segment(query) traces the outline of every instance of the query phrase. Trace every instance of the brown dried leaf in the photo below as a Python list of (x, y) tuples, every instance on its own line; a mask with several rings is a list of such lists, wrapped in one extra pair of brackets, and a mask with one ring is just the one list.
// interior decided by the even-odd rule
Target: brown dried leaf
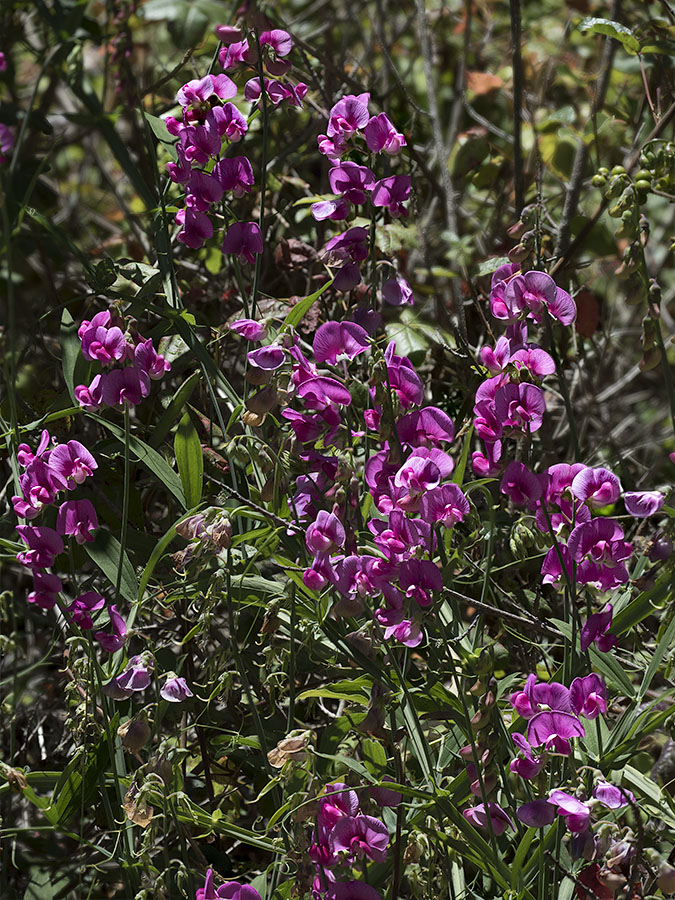
[(473, 72), (469, 71), (466, 75), (467, 86), (474, 94), (481, 95), (486, 95), (496, 90), (500, 89), (503, 85), (503, 81), (499, 76), (486, 72)]

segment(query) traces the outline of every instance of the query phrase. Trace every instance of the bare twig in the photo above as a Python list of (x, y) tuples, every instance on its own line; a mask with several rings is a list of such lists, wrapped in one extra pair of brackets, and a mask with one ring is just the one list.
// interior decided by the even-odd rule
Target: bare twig
[(524, 205), (524, 178), (522, 148), (522, 121), (523, 79), (521, 45), (521, 9), (520, 0), (509, 0), (511, 24), (513, 88), (513, 149), (514, 185), (516, 217), (519, 218)]

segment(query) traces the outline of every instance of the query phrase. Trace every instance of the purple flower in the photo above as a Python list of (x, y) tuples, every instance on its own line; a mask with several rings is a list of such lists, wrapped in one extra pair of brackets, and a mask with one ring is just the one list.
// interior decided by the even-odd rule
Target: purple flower
[(375, 153), (383, 151), (389, 155), (397, 155), (406, 144), (405, 136), (397, 131), (385, 113), (381, 113), (370, 118), (364, 129), (364, 135), (368, 149)]
[(602, 590), (609, 590), (627, 582), (629, 578), (624, 561), (630, 557), (632, 550), (632, 545), (624, 541), (624, 532), (620, 525), (613, 519), (597, 518), (579, 525), (570, 534), (568, 544), (570, 555), (579, 565), (577, 571), (577, 581), (582, 584), (597, 583)]
[(190, 207), (180, 210), (176, 213), (175, 220), (182, 228), (178, 233), (177, 238), (180, 242), (193, 249), (197, 249), (201, 248), (205, 241), (209, 239), (213, 236), (213, 226), (208, 216), (196, 209)]
[(368, 105), (370, 96), (367, 92), (359, 95), (347, 95), (337, 102), (330, 111), (327, 132), (329, 138), (336, 137), (345, 138), (364, 128), (369, 120)]
[(576, 307), (570, 295), (557, 286), (551, 277), (545, 273), (533, 270), (510, 279), (504, 291), (504, 304), (511, 314), (508, 318), (512, 318), (524, 313), (538, 323), (542, 321), (543, 310), (547, 310), (549, 314), (565, 325), (571, 324), (576, 319)]
[(611, 809), (620, 809), (628, 805), (630, 802), (635, 803), (635, 796), (629, 791), (604, 781), (599, 781), (596, 785), (593, 791), (593, 796), (605, 806)]
[(587, 830), (590, 822), (590, 809), (586, 803), (561, 790), (555, 790), (551, 792), (548, 802), (556, 807), (558, 814), (565, 818), (565, 823), (570, 832), (574, 834), (579, 834)]
[(106, 327), (101, 325), (96, 326), (91, 323), (83, 330), (81, 325), (78, 332), (80, 337), (83, 356), (87, 361), (97, 361), (106, 367), (116, 362), (124, 360), (127, 356), (127, 345), (124, 334), (119, 326)]
[(93, 532), (98, 529), (98, 520), (93, 504), (87, 499), (76, 501), (66, 501), (60, 506), (57, 517), (57, 530), (60, 535), (74, 536), (78, 544), (93, 541)]
[(571, 493), (579, 499), (588, 502), (593, 508), (601, 508), (614, 503), (618, 498), (621, 492), (621, 486), (618, 477), (606, 468), (584, 468), (574, 476), (571, 486)]
[(152, 339), (144, 340), (141, 339), (134, 349), (134, 365), (138, 370), (146, 373), (152, 380), (157, 380), (164, 376), (165, 372), (170, 371), (171, 367), (170, 363), (160, 354), (155, 350)]
[(227, 230), (222, 246), (222, 253), (237, 255), (240, 261), (255, 264), (255, 257), (263, 252), (263, 244), (262, 235), (258, 224), (251, 222), (234, 222)]
[(350, 212), (351, 206), (348, 200), (342, 197), (336, 200), (329, 200), (319, 201), (311, 205), (310, 209), (313, 217), (317, 221), (322, 221), (329, 219), (332, 221), (342, 221), (346, 219)]
[(348, 389), (335, 379), (324, 376), (310, 377), (300, 384), (297, 390), (297, 396), (305, 401), (306, 406), (311, 409), (322, 410), (334, 404), (347, 406), (351, 404), (351, 395)]
[[(400, 792), (384, 787), (384, 785), (374, 786), (369, 788), (369, 792), (370, 796), (379, 807), (390, 807), (394, 808), (400, 805), (402, 801), (402, 796)], [(390, 776), (384, 775), (381, 780), (386, 783), (395, 781)]]
[(384, 178), (375, 183), (372, 188), (371, 199), (373, 206), (387, 208), (391, 216), (395, 218), (408, 217), (408, 210), (403, 204), (408, 199), (411, 188), (411, 177), (406, 175), (396, 175)]
[(664, 495), (657, 491), (649, 492), (626, 492), (623, 496), (626, 511), (635, 518), (646, 518), (657, 513), (663, 507), (665, 500)]
[(479, 829), (487, 831), (489, 829), (488, 822), (488, 816), (494, 835), (499, 837), (509, 828), (515, 831), (515, 827), (512, 820), (504, 810), (495, 802), (489, 802), (486, 810), (484, 802), (473, 807), (463, 811), (463, 816), (472, 824)]
[(581, 630), (580, 641), (581, 652), (586, 652), (591, 644), (595, 642), (600, 652), (609, 652), (613, 647), (617, 646), (617, 637), (608, 633), (612, 623), (613, 613), (613, 608), (611, 604), (608, 604), (602, 612), (590, 615)]
[(324, 553), (344, 546), (346, 536), (344, 526), (336, 514), (321, 510), (312, 524), (308, 526), (305, 536), (307, 548), (313, 553)]
[(326, 900), (382, 900), (381, 894), (371, 886), (361, 881), (350, 881), (344, 882), (340, 881), (329, 886), (325, 894)]
[(222, 48), (219, 54), (219, 60), (221, 65), (226, 71), (234, 69), (245, 63), (252, 65), (257, 61), (257, 48), (253, 46), (249, 47), (248, 40), (232, 41), (226, 46)]
[(343, 195), (346, 200), (355, 205), (359, 205), (365, 202), (368, 191), (372, 190), (375, 180), (373, 173), (367, 166), (360, 166), (353, 162), (341, 162), (329, 171), (329, 184), (333, 193)]
[(13, 147), (15, 143), (15, 138), (14, 131), (10, 127), (3, 123), (0, 123), (0, 164), (4, 164), (7, 158), (6, 155)]
[(548, 800), (544, 799), (539, 799), (524, 804), (519, 807), (516, 812), (518, 819), (528, 827), (541, 828), (552, 823), (555, 818), (555, 810)]
[(330, 239), (323, 250), (326, 257), (331, 257), (336, 260), (350, 260), (354, 262), (360, 262), (368, 258), (368, 233), (364, 227), (358, 226), (349, 229), (345, 232)]
[(227, 76), (222, 74), (217, 76), (207, 75), (200, 79), (196, 79), (187, 83), (177, 92), (176, 99), (183, 109), (186, 120), (199, 119), (203, 117), (210, 111), (211, 107), (209, 100), (214, 96), (221, 100), (226, 100), (235, 96), (237, 92), (236, 84)]
[(84, 630), (90, 630), (93, 626), (93, 622), (91, 614), (101, 609), (105, 606), (105, 597), (94, 591), (89, 591), (76, 598), (68, 607), (68, 611), (72, 613), (72, 619), (78, 626)]
[(510, 497), (514, 504), (518, 506), (524, 506), (531, 510), (535, 509), (536, 503), (541, 496), (542, 490), (540, 480), (523, 463), (514, 460), (509, 463), (500, 484), (500, 491)]
[(66, 482), (68, 489), (72, 490), (78, 485), (82, 484), (98, 468), (98, 464), (87, 448), (77, 441), (72, 440), (64, 444), (59, 444), (49, 455), (49, 467), (61, 479)]
[(570, 739), (585, 736), (585, 730), (583, 726), (575, 715), (558, 710), (539, 712), (529, 720), (527, 732), (527, 740), (534, 747), (543, 746), (549, 752), (566, 756), (570, 755), (571, 751)]
[(542, 378), (547, 375), (552, 374), (555, 370), (555, 364), (552, 358), (547, 352), (540, 348), (536, 347), (529, 347), (516, 350), (510, 358), (509, 363), (519, 372), (525, 370), (537, 378)]
[(151, 654), (144, 653), (130, 658), (123, 672), (103, 687), (104, 693), (114, 699), (125, 699), (131, 696), (134, 692), (143, 691), (149, 686), (154, 668), (154, 660)]
[(399, 276), (385, 281), (382, 286), (382, 298), (388, 304), (393, 306), (414, 305), (413, 291), (407, 281), (403, 278)]
[(286, 73), (290, 67), (290, 61), (282, 59), (291, 52), (293, 44), (291, 36), (285, 31), (281, 29), (274, 29), (269, 31), (265, 31), (260, 34), (259, 40), (260, 46), (268, 48), (268, 57), (266, 61), (266, 66), (269, 72), (276, 76), (280, 76)]
[(187, 208), (195, 209), (201, 212), (207, 212), (213, 204), (218, 203), (222, 197), (223, 191), (222, 185), (215, 175), (193, 169), (187, 182), (185, 203)]
[(569, 550), (565, 545), (557, 547), (550, 547), (542, 564), (541, 572), (544, 577), (542, 580), (544, 584), (550, 584), (559, 585), (565, 577), (560, 560), (561, 555), (566, 574), (571, 580), (572, 574), (573, 562)]
[(594, 672), (584, 677), (575, 678), (570, 686), (570, 702), (574, 712), (588, 719), (595, 719), (601, 714), (606, 714), (608, 707), (608, 691), (603, 678)]
[(330, 321), (320, 326), (315, 335), (313, 345), (314, 354), (317, 362), (328, 362), (333, 365), (344, 359), (351, 361), (369, 347), (370, 341), (368, 334), (362, 327), (352, 322), (342, 322)]
[[(126, 623), (122, 616), (118, 612), (116, 605), (113, 604), (108, 607), (108, 611), (112, 632), (108, 633), (103, 631), (97, 631), (94, 636), (104, 651), (111, 653), (121, 649), (125, 642), (127, 631)], [(143, 689), (141, 688), (132, 688), (132, 690)], [(133, 659), (140, 659), (140, 657), (136, 657)]]
[(89, 386), (79, 385), (74, 388), (74, 395), (77, 402), (84, 409), (88, 411), (95, 411), (101, 408), (103, 404), (102, 395), (102, 375), (96, 375)]
[(268, 345), (249, 352), (247, 355), (249, 363), (255, 368), (261, 369), (267, 371), (273, 371), (283, 365), (285, 358), (285, 352), (283, 348), (276, 345)]
[(47, 429), (44, 429), (41, 433), (40, 442), (34, 454), (29, 445), (24, 443), (19, 444), (17, 450), (17, 460), (20, 466), (24, 468), (28, 467), (34, 460), (40, 458), (47, 453), (51, 438)]
[(17, 561), (26, 566), (33, 568), (49, 568), (54, 564), (55, 558), (63, 552), (64, 546), (61, 536), (51, 528), (44, 526), (36, 526), (20, 525), (15, 528), (28, 549), (17, 554)]
[(243, 36), (240, 27), (221, 24), (214, 27), (214, 32), (219, 41), (224, 45), (227, 46), (233, 43), (241, 41)]
[(147, 372), (135, 366), (130, 366), (123, 369), (116, 369), (102, 374), (100, 385), (101, 397), (103, 405), (112, 407), (128, 405), (136, 407), (150, 392), (150, 379)]
[[(230, 142), (235, 143), (240, 141), (248, 131), (248, 124), (246, 119), (240, 111), (231, 103), (227, 103), (220, 107), (215, 107), (211, 114), (213, 120), (213, 124), (219, 139), (223, 137), (227, 138)], [(216, 156), (221, 147), (218, 147), (215, 153), (209, 153), (209, 155)]]
[(510, 766), (511, 771), (520, 776), (526, 780), (529, 780), (537, 776), (545, 764), (546, 760), (545, 754), (535, 757), (531, 746), (522, 734), (516, 732), (512, 734), (512, 738), (522, 755), (511, 761)]
[(523, 690), (511, 694), (510, 702), (520, 716), (527, 719), (539, 712), (546, 709), (553, 710), (560, 710), (564, 712), (571, 712), (571, 708), (568, 689), (559, 682), (537, 682), (537, 676), (533, 673), (528, 676)]
[(234, 197), (240, 198), (246, 193), (250, 191), (254, 183), (254, 175), (250, 161), (243, 155), (219, 160), (214, 167), (213, 174), (218, 180), (224, 191), (232, 193)]
[(445, 484), (424, 493), (420, 501), (420, 516), (428, 523), (441, 522), (446, 528), (451, 528), (458, 522), (463, 521), (464, 517), (469, 514), (470, 510), (469, 502), (464, 494), (456, 484)]
[(160, 689), (160, 694), (163, 699), (173, 703), (180, 703), (194, 695), (184, 678), (178, 676), (174, 673), (168, 673), (167, 679)]
[(419, 410), (411, 412), (399, 419), (396, 427), (401, 441), (414, 447), (423, 446), (437, 446), (442, 442), (452, 442), (454, 438), (454, 427), (452, 422), (445, 412), (435, 407), (425, 407)]
[(543, 391), (535, 385), (526, 383), (516, 384), (510, 383), (502, 386), (497, 389), (494, 400), (496, 416), (503, 426), (525, 433), (533, 433), (539, 430), (543, 421), (543, 414), (546, 408)]
[(410, 559), (402, 562), (399, 573), (399, 583), (401, 590), (405, 592), (407, 597), (413, 599), (423, 608), (432, 605), (432, 593), (440, 591), (443, 586), (442, 574), (436, 564), (428, 560)]
[(331, 831), (329, 838), (329, 847), (333, 853), (344, 853), (349, 860), (361, 859), (365, 856), (378, 862), (385, 861), (389, 839), (389, 833), (386, 825), (377, 818), (364, 815), (356, 816), (343, 816), (337, 821)]
[(33, 569), (34, 584), (33, 589), (27, 596), (27, 602), (32, 603), (44, 610), (50, 610), (57, 604), (57, 594), (62, 590), (62, 582), (56, 575), (37, 569)]
[(250, 341), (259, 341), (266, 333), (266, 325), (251, 319), (239, 319), (230, 324), (230, 330)]

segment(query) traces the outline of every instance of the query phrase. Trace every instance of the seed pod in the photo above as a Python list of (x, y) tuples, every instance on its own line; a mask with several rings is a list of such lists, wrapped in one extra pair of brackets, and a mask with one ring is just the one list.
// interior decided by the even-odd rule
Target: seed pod
[(120, 737), (124, 748), (130, 750), (135, 751), (143, 747), (147, 743), (151, 736), (152, 732), (150, 727), (144, 718), (132, 718), (119, 726), (117, 733)]

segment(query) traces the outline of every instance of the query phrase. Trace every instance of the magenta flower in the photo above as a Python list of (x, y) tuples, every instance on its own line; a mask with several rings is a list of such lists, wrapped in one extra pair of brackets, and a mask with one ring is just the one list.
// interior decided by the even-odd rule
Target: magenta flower
[(213, 225), (207, 215), (193, 208), (188, 207), (177, 212), (175, 218), (176, 222), (183, 227), (178, 233), (177, 238), (180, 242), (193, 249), (197, 249), (201, 248), (205, 241), (209, 239), (213, 236)]
[(139, 371), (147, 374), (150, 379), (157, 380), (163, 377), (164, 373), (171, 370), (171, 365), (164, 357), (155, 350), (152, 339), (145, 340), (141, 339), (134, 350), (134, 365)]
[(57, 556), (63, 552), (64, 546), (61, 536), (51, 528), (44, 526), (19, 525), (15, 528), (28, 549), (17, 554), (17, 561), (23, 565), (33, 568), (48, 568), (52, 566)]
[(663, 507), (665, 500), (664, 495), (657, 491), (649, 492), (626, 492), (623, 496), (626, 511), (632, 516), (636, 518), (646, 518), (657, 513)]
[(367, 166), (360, 166), (353, 162), (341, 162), (329, 170), (329, 184), (333, 193), (343, 195), (346, 200), (355, 205), (364, 204), (368, 192), (372, 190), (375, 180), (373, 172)]
[(382, 298), (388, 304), (393, 306), (414, 305), (414, 301), (412, 289), (406, 280), (399, 276), (385, 281), (382, 286)]
[(501, 422), (503, 427), (526, 433), (533, 433), (539, 430), (543, 421), (543, 414), (546, 408), (543, 391), (535, 385), (527, 383), (516, 384), (510, 383), (502, 386), (497, 389), (494, 400), (496, 417)]
[(393, 218), (408, 217), (408, 210), (403, 204), (408, 199), (411, 188), (411, 177), (406, 175), (397, 175), (387, 177), (378, 181), (372, 186), (371, 201), (374, 207), (386, 207)]
[(74, 395), (76, 400), (80, 406), (87, 411), (96, 411), (103, 406), (102, 393), (102, 375), (96, 375), (89, 386), (79, 385), (74, 388)]
[(66, 501), (60, 506), (57, 517), (57, 530), (60, 535), (74, 536), (78, 544), (93, 541), (93, 532), (98, 529), (98, 521), (96, 512), (91, 501), (85, 499), (77, 501)]
[[(215, 107), (210, 115), (212, 119), (212, 125), (218, 137), (218, 144), (223, 136), (228, 140), (233, 143), (239, 142), (248, 131), (248, 124), (246, 119), (242, 113), (231, 103), (227, 103), (220, 107)], [(215, 156), (219, 153), (220, 147), (216, 148), (215, 152), (211, 152), (205, 145), (203, 149), (208, 155)]]
[(613, 608), (611, 604), (608, 604), (602, 612), (590, 615), (581, 630), (580, 641), (580, 646), (581, 652), (586, 652), (593, 642), (595, 642), (600, 652), (609, 652), (613, 647), (617, 646), (617, 640), (616, 636), (609, 634), (612, 622), (613, 614)]
[(274, 29), (269, 31), (265, 31), (260, 34), (259, 41), (261, 48), (266, 46), (268, 53), (266, 61), (266, 66), (268, 70), (272, 75), (279, 76), (283, 75), (287, 72), (291, 65), (289, 61), (282, 59), (291, 52), (293, 44), (291, 36), (285, 31), (281, 29)]
[(81, 325), (78, 332), (80, 337), (83, 356), (87, 361), (97, 361), (106, 366), (125, 359), (128, 354), (128, 349), (124, 334), (119, 326), (106, 327), (101, 325), (95, 326), (91, 322), (88, 327), (83, 330)]
[(173, 703), (178, 703), (194, 696), (185, 679), (172, 673), (168, 673), (167, 679), (160, 689), (160, 694), (163, 699)]
[(510, 358), (509, 363), (519, 372), (528, 371), (532, 377), (542, 378), (555, 372), (555, 364), (552, 358), (547, 352), (540, 348), (536, 347), (529, 347), (516, 350)]
[(632, 803), (636, 802), (634, 795), (629, 791), (604, 781), (599, 781), (596, 785), (593, 791), (593, 796), (601, 803), (605, 806), (611, 809), (621, 809)]
[(336, 514), (321, 510), (312, 524), (308, 526), (305, 536), (307, 548), (313, 553), (324, 553), (344, 546), (346, 536), (344, 526)]
[(516, 506), (524, 506), (533, 511), (542, 493), (541, 483), (537, 476), (528, 469), (523, 463), (514, 460), (509, 463), (500, 484), (500, 491), (510, 497)]
[(381, 863), (386, 857), (389, 840), (389, 833), (386, 825), (377, 818), (364, 815), (343, 816), (334, 824), (329, 837), (329, 847), (333, 853), (344, 853), (348, 860), (361, 859), (365, 856)]
[(590, 810), (586, 802), (581, 801), (575, 797), (561, 790), (555, 790), (551, 792), (548, 802), (556, 807), (558, 814), (565, 818), (565, 823), (569, 831), (575, 834), (579, 834), (587, 830), (590, 823)]
[(348, 881), (346, 882), (336, 882), (328, 887), (325, 896), (327, 900), (382, 900), (381, 894), (371, 886), (361, 881)]
[[(116, 605), (113, 604), (108, 607), (108, 612), (112, 629), (111, 633), (100, 631), (96, 632), (94, 636), (101, 646), (104, 651), (111, 653), (121, 649), (124, 645), (127, 633), (127, 627), (125, 621), (118, 611)], [(133, 688), (133, 690), (139, 690), (144, 688)], [(140, 657), (136, 657), (133, 659), (140, 659)]]
[(537, 682), (537, 676), (533, 673), (528, 676), (524, 689), (511, 694), (510, 699), (511, 704), (522, 718), (528, 719), (537, 713), (547, 709), (552, 710), (560, 710), (564, 712), (571, 712), (571, 708), (568, 689), (559, 682)]
[(571, 493), (579, 499), (588, 502), (593, 508), (601, 508), (614, 503), (618, 498), (621, 492), (621, 486), (618, 477), (606, 468), (584, 468), (574, 476), (571, 486)]
[(571, 746), (569, 742), (572, 738), (585, 736), (585, 728), (574, 714), (557, 710), (539, 712), (529, 720), (527, 732), (527, 739), (532, 747), (544, 746), (548, 752), (566, 756), (571, 754)]
[(196, 895), (196, 900), (261, 900), (259, 893), (249, 885), (243, 885), (238, 882), (225, 882), (216, 889), (213, 882), (213, 869), (207, 871), (204, 887), (197, 890)]
[(92, 613), (101, 610), (105, 605), (105, 597), (94, 591), (89, 591), (76, 598), (68, 607), (68, 611), (72, 613), (72, 619), (78, 626), (84, 630), (90, 630), (93, 626)]
[(440, 522), (447, 528), (453, 527), (457, 522), (461, 522), (470, 512), (469, 502), (464, 494), (456, 484), (444, 484), (424, 493), (421, 498), (419, 506), (420, 515), (425, 522), (432, 523)]
[(129, 697), (135, 692), (143, 691), (149, 686), (154, 668), (154, 660), (151, 654), (144, 653), (130, 658), (123, 672), (118, 677), (114, 678), (103, 687), (103, 692), (113, 699), (125, 699)]
[(423, 446), (436, 446), (443, 442), (452, 442), (454, 438), (454, 427), (452, 422), (445, 412), (435, 407), (425, 407), (419, 410), (411, 412), (399, 419), (396, 427), (401, 441), (414, 447)]
[[(557, 585), (561, 584), (566, 576), (571, 579), (573, 568), (573, 560), (567, 547), (563, 545), (556, 548), (555, 546), (550, 548), (542, 564), (541, 572), (544, 577), (542, 580), (544, 584), (552, 584)], [(561, 566), (560, 555), (564, 564), (565, 574)]]
[(364, 135), (368, 149), (375, 153), (384, 152), (389, 155), (397, 155), (406, 144), (405, 136), (397, 131), (385, 113), (381, 113), (370, 118), (364, 129)]
[(317, 221), (322, 221), (329, 219), (332, 221), (342, 221), (346, 219), (350, 213), (351, 207), (349, 201), (342, 197), (335, 200), (327, 200), (319, 201), (311, 205), (310, 209), (313, 217)]
[(284, 363), (285, 357), (285, 352), (283, 348), (277, 345), (271, 344), (249, 352), (247, 356), (250, 366), (267, 371), (273, 371), (279, 368)]
[(497, 375), (502, 373), (508, 364), (511, 358), (511, 348), (510, 341), (503, 336), (498, 339), (494, 348), (487, 346), (483, 346), (479, 353), (480, 361), (489, 371), (491, 375)]
[(219, 180), (212, 174), (193, 169), (191, 173), (187, 184), (185, 202), (187, 208), (194, 209), (201, 212), (207, 212), (213, 204), (217, 203), (222, 199), (223, 188)]
[(148, 373), (142, 369), (135, 366), (131, 366), (123, 369), (115, 369), (105, 373), (101, 377), (100, 387), (103, 406), (122, 407), (126, 404), (136, 407), (150, 392), (150, 379)]
[(323, 250), (326, 257), (331, 257), (336, 260), (350, 260), (354, 262), (364, 261), (368, 256), (368, 234), (366, 229), (360, 225), (349, 229), (345, 232), (330, 239)]
[(553, 317), (565, 325), (571, 324), (576, 319), (576, 306), (569, 294), (557, 286), (552, 278), (545, 273), (533, 270), (511, 278), (504, 291), (503, 303), (512, 314), (507, 318), (517, 318), (522, 312), (539, 324), (542, 320), (542, 315), (545, 309)]
[(255, 257), (263, 252), (263, 244), (262, 235), (258, 224), (251, 222), (234, 222), (227, 230), (222, 246), (222, 253), (237, 255), (240, 261), (255, 264)]
[(22, 496), (12, 497), (15, 515), (29, 519), (35, 518), (43, 507), (49, 505), (55, 500), (57, 493), (66, 487), (65, 481), (51, 467), (47, 462), (48, 456), (37, 458), (32, 461), (21, 476), (19, 480)]
[(542, 828), (550, 824), (554, 821), (556, 811), (547, 799), (539, 799), (522, 804), (517, 810), (516, 814), (519, 820), (529, 827)]
[(192, 80), (179, 89), (176, 96), (176, 100), (183, 108), (183, 113), (186, 121), (200, 120), (211, 110), (210, 100), (214, 96), (220, 100), (226, 100), (235, 96), (237, 92), (236, 84), (227, 76), (222, 74), (217, 76), (207, 75), (200, 79)]
[(234, 197), (240, 198), (250, 191), (255, 181), (252, 167), (250, 161), (244, 156), (220, 159), (214, 167), (213, 174), (218, 180), (224, 192), (232, 192)]
[(347, 95), (337, 102), (330, 111), (327, 132), (329, 138), (336, 136), (345, 138), (364, 128), (369, 119), (368, 106), (370, 96), (367, 92), (359, 95)]
[(98, 468), (98, 464), (89, 450), (76, 440), (71, 440), (54, 448), (49, 457), (49, 467), (61, 479), (65, 482), (69, 490), (73, 490), (76, 486), (81, 484)]
[(342, 360), (352, 360), (367, 349), (370, 344), (370, 339), (365, 329), (353, 322), (342, 322), (330, 321), (320, 326), (315, 335), (313, 345), (314, 355), (317, 362), (328, 362), (333, 365)]
[(230, 330), (243, 337), (247, 340), (252, 342), (260, 340), (266, 333), (266, 325), (251, 319), (239, 319), (230, 324)]
[(39, 444), (34, 454), (29, 445), (24, 443), (19, 444), (17, 450), (17, 460), (20, 466), (24, 468), (28, 467), (34, 460), (42, 457), (47, 452), (51, 439), (48, 430), (44, 429), (41, 433)]
[(0, 164), (4, 164), (7, 159), (6, 153), (7, 154), (11, 151), (15, 143), (15, 135), (13, 129), (4, 123), (0, 123)]
[(348, 389), (338, 381), (332, 378), (324, 376), (308, 378), (297, 387), (297, 396), (304, 399), (306, 406), (311, 409), (321, 410), (333, 404), (350, 406), (352, 398)]
[(624, 532), (620, 525), (613, 519), (597, 518), (579, 525), (570, 534), (568, 545), (571, 557), (579, 564), (577, 570), (577, 579), (581, 584), (594, 583), (598, 584), (601, 590), (609, 590), (627, 582), (629, 577), (624, 561), (629, 558), (632, 552), (632, 545), (624, 540)]
[(240, 28), (236, 26), (220, 24), (214, 27), (214, 32), (219, 41), (224, 45), (228, 46), (233, 43), (241, 41), (243, 36)]
[(486, 809), (486, 805), (482, 803), (463, 811), (463, 816), (472, 824), (476, 827), (485, 831), (489, 831), (488, 820), (488, 816), (494, 834), (498, 837), (505, 833), (508, 828), (515, 831), (515, 827), (512, 820), (504, 810), (495, 802), (489, 802)]
[(433, 599), (432, 594), (441, 590), (443, 586), (442, 574), (437, 565), (429, 560), (410, 559), (402, 562), (399, 573), (399, 586), (406, 596), (416, 601), (421, 608), (429, 607)]
[(257, 48), (254, 46), (249, 47), (248, 41), (244, 39), (239, 41), (233, 41), (221, 49), (219, 55), (219, 61), (222, 67), (227, 71), (238, 68), (242, 64), (254, 65), (257, 60)]
[(62, 590), (62, 582), (56, 575), (37, 569), (33, 569), (34, 584), (33, 589), (27, 596), (27, 602), (32, 603), (44, 610), (50, 610), (57, 604), (57, 594)]
[(222, 140), (222, 135), (216, 115), (217, 108), (219, 115), (225, 115), (219, 106), (208, 113), (203, 124), (185, 126), (181, 133), (181, 140), (184, 146), (184, 151), (186, 159), (195, 164), (205, 166), (211, 158), (217, 157), (220, 152)]
[(514, 743), (518, 748), (521, 754), (510, 762), (510, 770), (526, 780), (530, 780), (537, 776), (546, 763), (546, 754), (534, 757), (533, 748), (522, 734), (516, 732), (511, 735)]
[(594, 672), (584, 677), (575, 678), (570, 687), (570, 700), (573, 711), (577, 714), (589, 719), (596, 719), (598, 715), (606, 713), (608, 708), (608, 691), (603, 678)]

